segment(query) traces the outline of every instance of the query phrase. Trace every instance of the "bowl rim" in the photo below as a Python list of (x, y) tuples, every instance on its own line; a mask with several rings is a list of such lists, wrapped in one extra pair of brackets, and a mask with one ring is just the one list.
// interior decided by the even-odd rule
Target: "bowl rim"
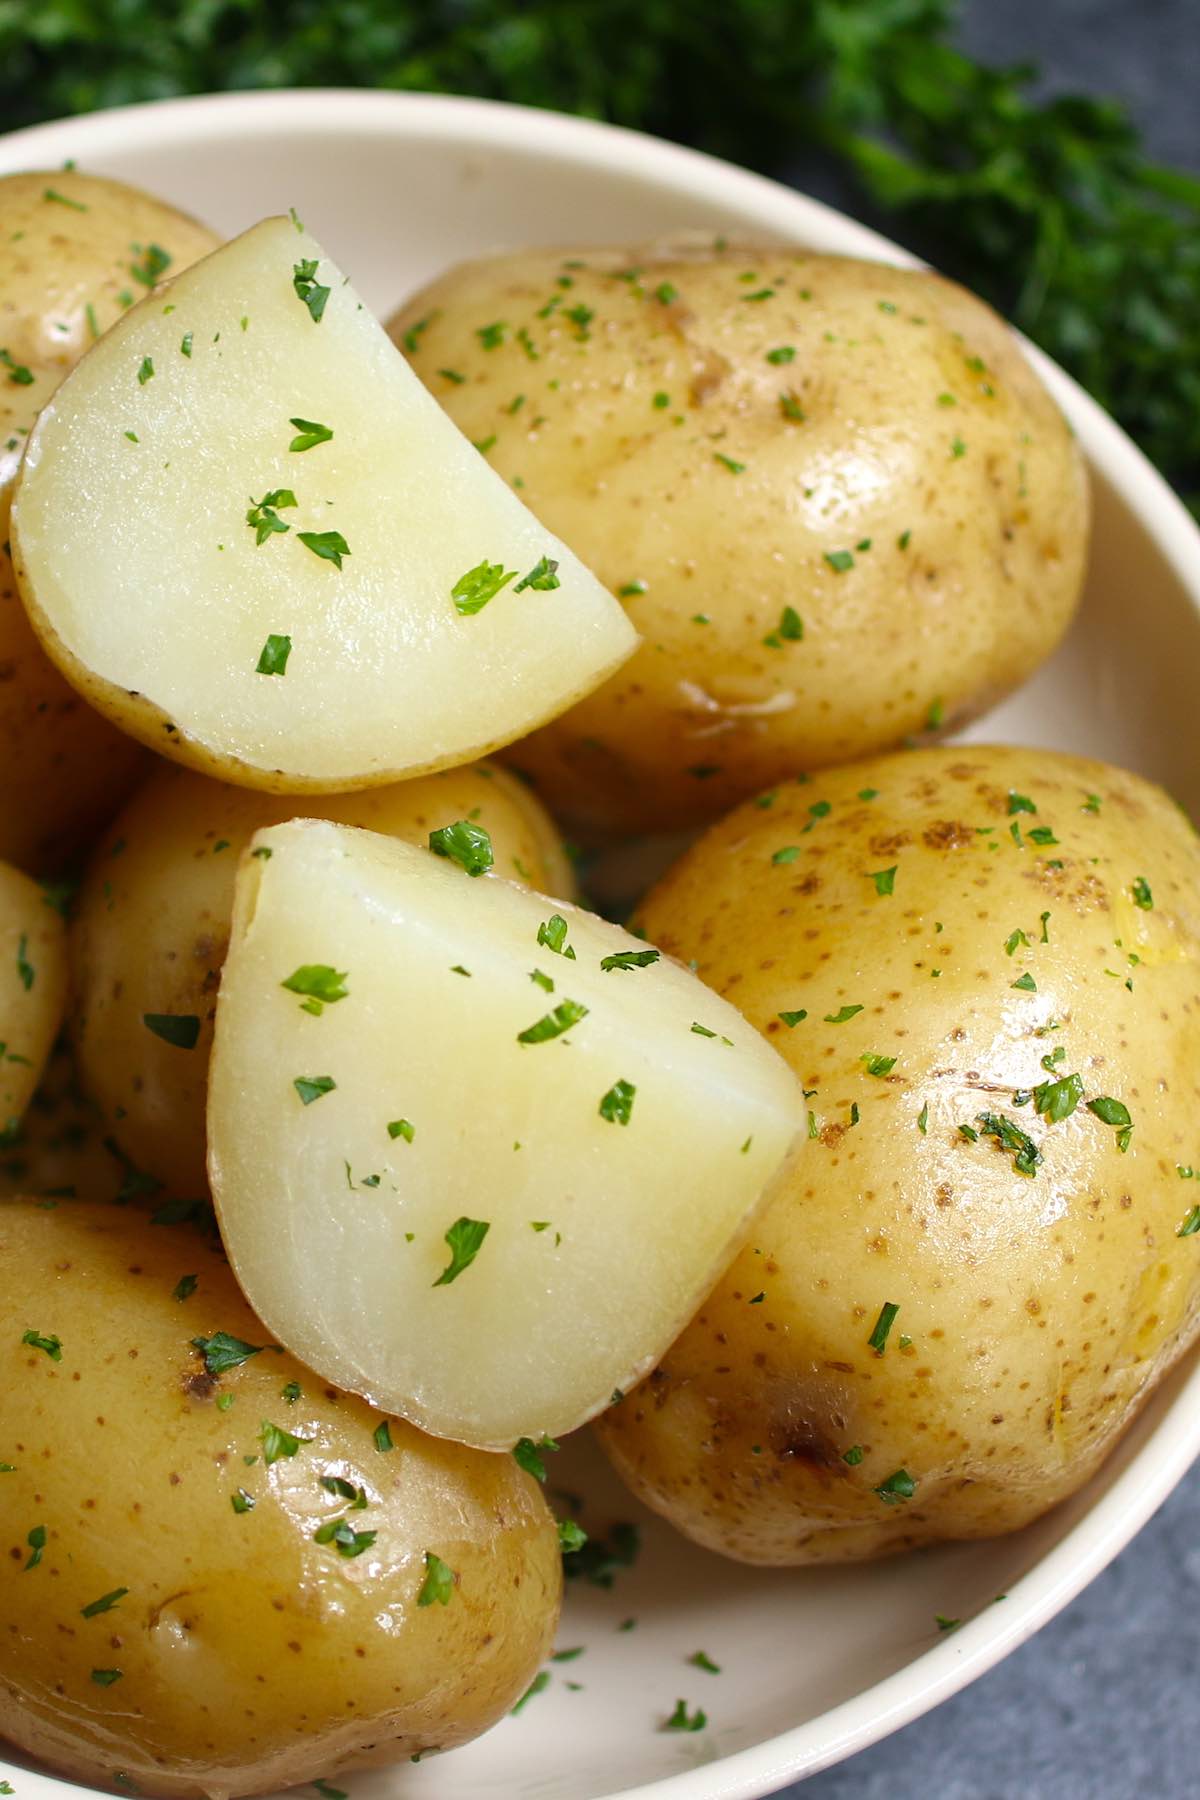
[[(752, 215), (757, 226), (843, 254), (917, 267), (921, 259), (839, 211), (782, 184), (712, 156), (623, 127), (503, 101), (385, 90), (320, 88), (249, 91), (158, 100), (57, 120), (0, 135), (0, 174), (58, 165), (70, 157), (103, 158), (107, 151), (158, 150), (167, 138), (201, 147), (232, 133), (262, 141), (301, 127), (306, 135), (431, 140), (484, 151), (498, 144), (688, 192), (690, 196)], [(698, 1767), (620, 1790), (621, 1800), (756, 1800), (873, 1744), (957, 1693), (1026, 1641), (1095, 1578), (1165, 1501), (1200, 1451), (1200, 1402), (1200, 1358), (1177, 1374), (1177, 1389), (1149, 1444), (1137, 1451), (1076, 1523), (1010, 1589), (1004, 1608), (992, 1607), (885, 1678), (800, 1725)], [(1025, 340), (1031, 360), (1065, 412), (1090, 463), (1123, 497), (1200, 613), (1200, 529), (1158, 471), (1104, 409), (1052, 360)], [(24, 1792), (55, 1800), (76, 1784), (55, 1775), (29, 1774)]]

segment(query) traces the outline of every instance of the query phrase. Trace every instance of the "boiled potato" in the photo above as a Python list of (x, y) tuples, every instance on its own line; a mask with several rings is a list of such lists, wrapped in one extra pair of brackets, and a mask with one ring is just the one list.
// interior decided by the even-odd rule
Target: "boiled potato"
[(750, 1563), (789, 1564), (863, 1558), (943, 1538), (983, 1537), (1023, 1526), (1084, 1483), (1200, 1327), (1200, 1189), (1183, 1176), (1200, 1167), (1200, 843), (1167, 797), (1139, 778), (1098, 763), (1043, 751), (967, 747), (880, 758), (766, 795), (717, 826), (652, 892), (639, 917), (656, 942), (687, 957), (774, 1042), (809, 1092), (811, 1154), (761, 1218), (747, 1246), (646, 1383), (603, 1419), (602, 1440), (633, 1489), (697, 1541)]
[(644, 641), (638, 655), (605, 685), (510, 754), (562, 816), (591, 834), (668, 829), (713, 817), (772, 780), (898, 744), (906, 735), (965, 721), (1024, 679), (1060, 639), (1079, 597), (1089, 508), (1082, 464), (1066, 424), (1005, 325), (980, 300), (933, 274), (785, 249), (666, 245), (643, 251), (525, 251), (461, 265), (422, 291), (390, 329), (441, 404), (547, 527), (561, 534), (624, 602)]
[(147, 1232), (115, 1208), (65, 1203), (52, 1211), (16, 1203), (0, 1208), (0, 1249), (7, 1275), (0, 1298), (0, 1448), (3, 1454), (5, 1556), (0, 1567), (0, 1732), (22, 1752), (75, 1780), (154, 1796), (240, 1796), (455, 1746), (487, 1728), (519, 1698), (550, 1643), (562, 1580), (555, 1524), (534, 1482), (512, 1461), (437, 1442), (329, 1387), (267, 1341), (212, 1240), (180, 1226)]
[(265, 221), (174, 281), (168, 301), (152, 295), (102, 338), (41, 415), (28, 444), (13, 512), (14, 565), (31, 618), (52, 660), (103, 713), (166, 755), (240, 784), (276, 792), (349, 790), (461, 763), (541, 723), (616, 669), (637, 640), (617, 601), (523, 506), (436, 406), (319, 245), (285, 218)]
[(62, 919), (37, 883), (14, 868), (0, 863), (0, 1145), (11, 1142), (49, 1056), (62, 1019), (66, 996), (67, 970), (65, 931)]
[(239, 870), (231, 943), (218, 998), (208, 1106), (209, 1177), (223, 1236), (239, 1281), (267, 1326), (321, 1374), (439, 1434), (493, 1449), (574, 1429), (651, 1367), (724, 1267), (803, 1122), (803, 1099), (784, 1063), (736, 1012), (683, 968), (596, 916), (480, 873), (471, 828), (461, 826), (440, 857), (398, 840), (325, 822), (297, 821), (258, 832)]
[(0, 807), (0, 855), (38, 873), (70, 862), (128, 792), (146, 758), (134, 744), (86, 704), (42, 652), (19, 599), (8, 550), (11, 491), (24, 445), (39, 411), (92, 342), (153, 285), (216, 247), (219, 240), (197, 221), (134, 188), (71, 170), (0, 177), (0, 460), (0, 753), (7, 783)]
[[(239, 789), (165, 763), (116, 818), (97, 850), (76, 907), (71, 939), (75, 1004), (72, 1029), (80, 1073), (87, 1092), (99, 1103), (113, 1136), (137, 1168), (180, 1196), (203, 1194), (206, 1187), (204, 1109), (216, 992), (228, 942), (237, 860), (256, 829), (292, 817), (295, 801)], [(552, 825), (537, 800), (506, 771), (487, 765), (476, 765), (358, 794), (323, 798), (321, 815), (424, 844), (431, 830), (465, 819), (490, 832), (497, 871), (558, 895), (574, 894), (573, 873)]]

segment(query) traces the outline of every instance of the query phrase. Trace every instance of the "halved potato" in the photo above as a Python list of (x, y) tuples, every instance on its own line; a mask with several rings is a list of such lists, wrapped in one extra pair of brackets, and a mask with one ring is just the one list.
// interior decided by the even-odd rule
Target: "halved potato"
[[(209, 1175), (226, 1245), (249, 1301), (283, 1343), (324, 1376), (437, 1433), (490, 1449), (578, 1427), (652, 1366), (721, 1272), (804, 1119), (802, 1091), (774, 1049), (690, 973), (607, 921), (496, 878), (473, 880), (450, 860), (375, 834), (318, 821), (296, 821), (258, 832), (240, 870), (230, 949), (219, 995), (209, 1091)], [(466, 835), (454, 848), (466, 868), (472, 852)]]
[(630, 655), (637, 637), (614, 598), (529, 512), (445, 416), (318, 244), (284, 218), (265, 221), (138, 305), (96, 345), (43, 412), (29, 442), (13, 511), (14, 564), (28, 610), (47, 651), (73, 684), (114, 721), (164, 754), (243, 785), (284, 792), (352, 790), (463, 762), (536, 726), (587, 692)]
[[(174, 1196), (195, 1197), (206, 1192), (205, 1102), (216, 995), (228, 942), (238, 858), (256, 831), (294, 816), (295, 801), (214, 781), (161, 761), (155, 773), (114, 820), (95, 852), (76, 905), (70, 936), (73, 996), (71, 1034), (83, 1086), (102, 1111), (107, 1131), (137, 1168)], [(315, 806), (322, 816), (424, 845), (431, 830), (464, 819), (478, 823), (490, 835), (497, 872), (558, 895), (574, 894), (573, 874), (548, 817), (532, 792), (499, 766), (479, 763), (360, 793), (323, 797)]]
[(61, 1023), (66, 998), (67, 972), (65, 933), (62, 919), (36, 881), (0, 862), (0, 1145), (13, 1142), (21, 1116), (35, 1089)]

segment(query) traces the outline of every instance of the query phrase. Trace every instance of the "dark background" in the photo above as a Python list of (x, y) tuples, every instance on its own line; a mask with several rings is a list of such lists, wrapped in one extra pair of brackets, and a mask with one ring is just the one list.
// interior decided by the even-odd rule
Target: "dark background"
[[(1200, 1698), (1200, 1479), (1194, 1474), (1109, 1570), (1051, 1625), (989, 1675), (930, 1715), (840, 1766), (786, 1792), (800, 1800), (1131, 1800), (1177, 1800), (1200, 1794)], [(961, 45), (981, 61), (1041, 63), (1046, 93), (1071, 89), (1123, 98), (1142, 127), (1150, 154), (1193, 171), (1200, 170), (1200, 0), (971, 0), (965, 14)]]

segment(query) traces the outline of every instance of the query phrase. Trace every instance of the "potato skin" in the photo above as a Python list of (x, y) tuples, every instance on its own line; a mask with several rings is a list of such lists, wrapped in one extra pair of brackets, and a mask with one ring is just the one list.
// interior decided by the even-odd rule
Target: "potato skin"
[(77, 855), (131, 788), (148, 761), (143, 750), (91, 708), (58, 672), (40, 647), (18, 595), (8, 547), (12, 490), (24, 444), (37, 414), (93, 341), (146, 291), (159, 260), (146, 261), (152, 245), (170, 256), (167, 275), (218, 247), (216, 235), (172, 207), (122, 183), (67, 170), (0, 177), (0, 240), (6, 248), (0, 271), (0, 341), (21, 379), (6, 365), (0, 372), (0, 753), (6, 773), (6, 798), (0, 810), (0, 855), (36, 872), (60, 868)]
[[(271, 1349), (213, 1380), (189, 1340), (224, 1330), (255, 1346), (267, 1342), (213, 1242), (181, 1227), (146, 1232), (113, 1208), (64, 1204), (54, 1212), (16, 1203), (0, 1208), (0, 1253), (13, 1276), (0, 1299), (0, 1440), (16, 1471), (6, 1475), (0, 1609), (10, 1626), (0, 1643), (0, 1734), (69, 1778), (170, 1796), (250, 1794), (461, 1743), (496, 1721), (523, 1691), (547, 1648), (557, 1615), (562, 1566), (554, 1523), (537, 1487), (512, 1461), (435, 1441), (394, 1420), (392, 1453), (379, 1453), (371, 1436), (381, 1417)], [(312, 1537), (319, 1523), (345, 1512), (347, 1503), (321, 1489), (321, 1476), (365, 1487), (370, 1503), (347, 1520), (378, 1537), (360, 1556), (345, 1557)], [(439, 1555), (457, 1575), (450, 1603), (418, 1606), (427, 1550)], [(308, 1441), (265, 1467), (259, 1424), (265, 1419)], [(21, 1340), (29, 1327), (61, 1338), (61, 1362)], [(111, 1608), (87, 1619), (82, 1609), (117, 1589), (129, 1589)], [(44, 1524), (45, 1549), (32, 1569), (27, 1534)], [(181, 1302), (172, 1293), (183, 1274), (196, 1273), (196, 1291)], [(240, 1488), (254, 1497), (254, 1510), (237, 1514), (230, 1502)], [(121, 1679), (102, 1686), (92, 1672), (117, 1669)], [(290, 1405), (281, 1390), (294, 1380), (303, 1397)]]
[[(771, 1038), (809, 1090), (815, 1141), (791, 1185), (770, 1204), (749, 1244), (649, 1380), (599, 1422), (600, 1438), (632, 1489), (696, 1541), (750, 1563), (783, 1564), (860, 1559), (940, 1539), (987, 1536), (1019, 1528), (1080, 1486), (1108, 1452), (1160, 1376), (1194, 1342), (1200, 1322), (1200, 1236), (1177, 1236), (1200, 1191), (1176, 1172), (1200, 1160), (1200, 845), (1179, 810), (1146, 781), (1095, 762), (1039, 751), (965, 746), (876, 759), (780, 790), (736, 811), (686, 856), (645, 901), (638, 919), (652, 941), (685, 958)], [(1034, 1139), (1043, 1159), (1030, 1177), (984, 1128), (998, 1114)], [(1029, 1089), (1080, 1074), (1084, 1096), (1061, 1120), (1041, 1117)], [(1128, 1147), (1085, 1103), (1098, 1096), (1121, 1100), (1133, 1121)], [(917, 1482), (913, 1498), (889, 1503), (875, 1491), (901, 1469)], [(881, 1356), (867, 1342), (886, 1302), (900, 1307)], [(894, 892), (879, 893), (872, 875), (893, 869)], [(872, 1075), (863, 1057), (896, 1058)], [(780, 1012), (808, 1011), (789, 1029)]]
[(644, 644), (603, 687), (506, 753), (574, 829), (594, 835), (669, 829), (715, 817), (772, 780), (893, 746), (939, 717), (956, 726), (1023, 680), (1061, 638), (1080, 592), (1089, 516), (1085, 472), (1065, 422), (1003, 322), (978, 299), (934, 274), (790, 250), (667, 245), (646, 251), (527, 251), (460, 265), (409, 301), (389, 327), (441, 404), (550, 528), (561, 534), (625, 602)]
[(48, 1059), (63, 1017), (67, 986), (66, 934), (61, 915), (51, 906), (38, 884), (16, 869), (0, 863), (0, 1145), (11, 1144)]
[[(205, 1193), (205, 1102), (217, 988), (228, 945), (237, 861), (256, 830), (300, 814), (328, 818), (425, 844), (431, 829), (471, 816), (491, 834), (497, 873), (565, 897), (574, 890), (572, 870), (554, 828), (537, 799), (506, 770), (486, 764), (470, 765), (383, 788), (300, 800), (239, 788), (163, 763), (117, 817), (96, 850), (78, 901), (71, 936), (74, 1044), (81, 1083), (108, 1119), (113, 1136), (140, 1170), (155, 1177), (175, 1196)], [(150, 1032), (142, 1021), (147, 1013), (191, 1015), (202, 1021), (195, 1049), (183, 1051)]]

